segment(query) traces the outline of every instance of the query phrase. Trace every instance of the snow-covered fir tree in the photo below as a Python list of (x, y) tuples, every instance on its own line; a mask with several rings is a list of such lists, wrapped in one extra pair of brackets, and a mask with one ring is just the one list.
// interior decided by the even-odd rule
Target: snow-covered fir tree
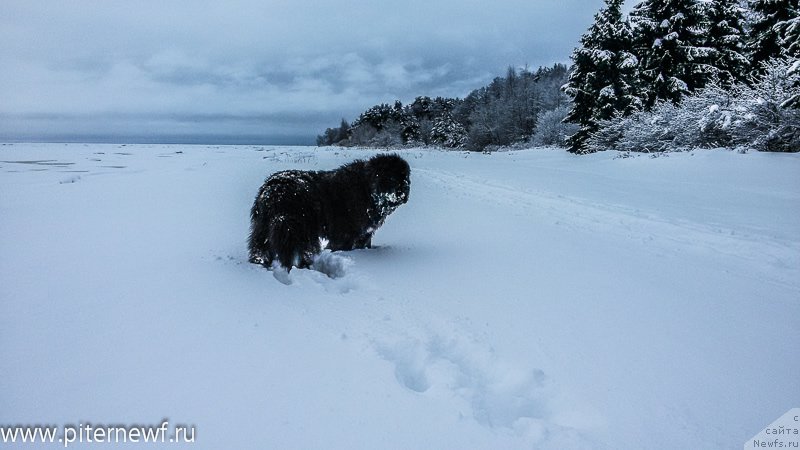
[(754, 15), (749, 46), (753, 67), (759, 70), (765, 66), (761, 65), (771, 58), (783, 56), (800, 57), (800, 8), (797, 0), (753, 0), (750, 5)]
[(710, 59), (711, 70), (721, 85), (729, 86), (736, 82), (740, 82), (747, 79), (750, 69), (750, 63), (746, 56), (745, 27), (745, 22), (744, 12), (738, 0), (711, 0), (706, 7), (706, 19), (707, 23), (706, 46), (711, 48)]
[(447, 148), (458, 148), (466, 145), (468, 137), (466, 130), (461, 124), (454, 120), (450, 113), (445, 113), (436, 120), (433, 125), (430, 134), (430, 142), (437, 145)]
[(574, 64), (568, 83), (564, 85), (563, 90), (575, 100), (572, 108), (564, 121), (579, 124), (580, 129), (567, 140), (571, 153), (586, 153), (585, 140), (592, 133), (597, 130), (599, 121), (609, 119), (617, 113), (627, 115), (642, 107), (637, 84), (638, 75), (637, 71), (638, 60), (630, 51), (633, 40), (630, 27), (622, 18), (621, 7), (624, 0), (606, 0), (606, 5), (595, 17), (595, 22), (581, 38), (581, 46), (575, 49), (572, 56)]
[(630, 19), (636, 36), (636, 51), (640, 61), (640, 68), (645, 86), (645, 107), (650, 108), (660, 98), (677, 104), (683, 96), (705, 85), (715, 70), (708, 64), (712, 52), (706, 45), (703, 7), (697, 0), (645, 0), (634, 7), (630, 15)]

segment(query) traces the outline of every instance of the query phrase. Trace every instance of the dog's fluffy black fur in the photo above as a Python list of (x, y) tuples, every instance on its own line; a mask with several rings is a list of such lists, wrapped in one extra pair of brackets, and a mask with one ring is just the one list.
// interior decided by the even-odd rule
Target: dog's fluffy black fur
[(322, 251), (320, 239), (327, 239), (327, 248), (334, 251), (370, 247), (373, 234), (391, 212), (408, 200), (410, 184), (410, 169), (408, 163), (396, 154), (376, 156), (368, 160), (358, 160), (329, 171), (307, 171), (291, 170), (278, 172), (268, 177), (259, 190), (251, 210), (251, 230), (249, 238), (250, 262), (270, 267), (276, 261), (289, 271), (293, 266), (304, 268), (312, 264), (314, 256)]

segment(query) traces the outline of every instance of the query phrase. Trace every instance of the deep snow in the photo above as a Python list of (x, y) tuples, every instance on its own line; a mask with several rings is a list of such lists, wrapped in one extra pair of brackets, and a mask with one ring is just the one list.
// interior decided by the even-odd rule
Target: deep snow
[(331, 169), (371, 151), (301, 147), (14, 144), (0, 149), (0, 424), (158, 424), (162, 419), (196, 425), (196, 448), (665, 448), (736, 448), (800, 401), (800, 155), (706, 151), (624, 159), (612, 151), (577, 158), (561, 150), (528, 150), (490, 154), (409, 150), (400, 152), (412, 166), (411, 198), (376, 232), (373, 249), (321, 255), (317, 271), (293, 270), (283, 285), (268, 271), (245, 262), (249, 206), (265, 176), (282, 169)]

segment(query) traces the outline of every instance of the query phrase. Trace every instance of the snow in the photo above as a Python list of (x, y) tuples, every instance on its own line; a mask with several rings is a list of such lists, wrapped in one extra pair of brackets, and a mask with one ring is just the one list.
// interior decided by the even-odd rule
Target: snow
[(266, 175), (283, 169), (327, 169), (373, 154), (369, 151), (296, 147), (18, 144), (0, 146), (0, 343), (0, 424), (160, 423), (162, 418), (197, 426), (196, 448), (608, 448), (737, 448), (798, 402), (800, 329), (800, 155), (710, 151), (624, 158), (611, 151), (578, 157), (561, 150), (521, 150), (486, 155), (416, 149), (400, 151), (412, 166), (411, 195), (374, 234), (373, 249), (320, 254), (313, 269), (277, 274), (247, 263), (246, 240), (251, 202)]
[(614, 53), (608, 50), (592, 49), (590, 52), (592, 60), (600, 62), (608, 62), (614, 57)]
[(609, 85), (602, 88), (599, 93), (599, 97), (604, 98), (613, 98), (616, 96), (614, 90), (613, 86)]
[(792, 65), (788, 71), (787, 70), (787, 75), (791, 75), (799, 72), (800, 70), (800, 59), (794, 61)]
[(674, 77), (670, 77), (669, 80), (670, 90), (673, 92), (677, 92), (679, 91), (684, 92), (688, 91), (688, 85), (682, 80), (678, 78)]
[(618, 65), (620, 69), (632, 69), (637, 67), (639, 63), (638, 59), (635, 55), (626, 52), (625, 55), (626, 55), (622, 62)]

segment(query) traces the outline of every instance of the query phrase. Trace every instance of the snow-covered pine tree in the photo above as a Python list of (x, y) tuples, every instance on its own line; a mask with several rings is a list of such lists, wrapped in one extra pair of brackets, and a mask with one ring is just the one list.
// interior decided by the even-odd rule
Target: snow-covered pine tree
[(466, 143), (468, 138), (467, 133), (463, 126), (452, 118), (450, 113), (448, 112), (438, 118), (433, 124), (430, 135), (432, 143), (447, 148), (456, 148), (463, 147)]
[(800, 18), (800, 8), (797, 0), (752, 0), (750, 4), (755, 17), (752, 26), (749, 48), (751, 55), (751, 61), (754, 68), (759, 71), (763, 70), (763, 63), (772, 58), (783, 56), (800, 57)]
[(573, 106), (564, 121), (580, 125), (580, 129), (566, 140), (572, 153), (588, 153), (585, 143), (586, 138), (598, 129), (598, 122), (612, 117), (616, 113), (629, 114), (641, 107), (637, 83), (638, 77), (637, 70), (638, 60), (630, 51), (633, 40), (629, 24), (622, 19), (621, 7), (624, 0), (606, 0), (606, 5), (595, 17), (595, 22), (581, 38), (581, 46), (575, 49), (572, 56), (574, 64), (568, 83), (563, 86), (563, 91), (573, 98)]
[(744, 12), (739, 4), (739, 0), (711, 0), (706, 7), (706, 13), (707, 29), (705, 46), (711, 48), (710, 61), (714, 75), (722, 86), (730, 86), (735, 83), (745, 81), (750, 73), (750, 65), (745, 53), (745, 21)]
[(649, 109), (661, 98), (677, 104), (683, 96), (705, 85), (714, 70), (708, 64), (711, 51), (705, 44), (705, 23), (702, 5), (696, 0), (645, 0), (634, 7), (629, 17), (636, 37), (636, 51), (640, 61), (640, 68), (645, 85), (645, 107)]

